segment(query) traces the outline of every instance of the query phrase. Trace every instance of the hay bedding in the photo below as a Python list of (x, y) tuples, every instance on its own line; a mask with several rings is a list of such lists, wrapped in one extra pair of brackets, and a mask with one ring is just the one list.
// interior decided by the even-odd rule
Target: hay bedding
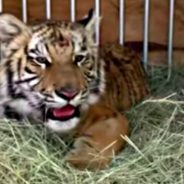
[(149, 72), (149, 81), (151, 85), (152, 95), (146, 100), (132, 109), (131, 111), (127, 113), (131, 123), (132, 131), (130, 138), (124, 137), (128, 142), (124, 151), (114, 159), (110, 167), (106, 170), (95, 172), (75, 170), (65, 163), (62, 158), (67, 149), (67, 145), (56, 134), (52, 134), (38, 125), (23, 124), (19, 124), (5, 120), (1, 120), (0, 131), (0, 184), (89, 184), (177, 184), (184, 184), (184, 100), (184, 70), (174, 69), (172, 77), (169, 82), (166, 81), (167, 75), (167, 69), (161, 68), (151, 68)]

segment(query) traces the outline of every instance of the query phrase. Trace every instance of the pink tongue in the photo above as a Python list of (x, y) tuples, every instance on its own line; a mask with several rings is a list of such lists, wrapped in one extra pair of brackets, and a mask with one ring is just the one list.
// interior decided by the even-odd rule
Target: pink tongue
[(55, 108), (53, 111), (53, 113), (54, 117), (59, 118), (68, 117), (73, 115), (75, 111), (75, 108), (74, 107), (70, 105), (67, 105), (61, 108)]

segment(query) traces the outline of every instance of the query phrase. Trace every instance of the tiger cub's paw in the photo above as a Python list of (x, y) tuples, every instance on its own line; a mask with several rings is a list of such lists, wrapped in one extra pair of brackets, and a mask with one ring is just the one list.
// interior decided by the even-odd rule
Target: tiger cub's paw
[(94, 145), (93, 145), (94, 143), (89, 141), (84, 137), (82, 137), (77, 139), (74, 145), (74, 148), (70, 151), (68, 153), (65, 158), (66, 162), (67, 162), (74, 167), (78, 169), (87, 169), (94, 170), (103, 169), (107, 167), (111, 158), (104, 157), (99, 151), (95, 149)]

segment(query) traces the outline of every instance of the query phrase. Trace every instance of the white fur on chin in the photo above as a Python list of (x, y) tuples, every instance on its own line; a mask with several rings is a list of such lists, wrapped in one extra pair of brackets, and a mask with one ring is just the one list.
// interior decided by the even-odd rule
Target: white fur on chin
[(66, 121), (61, 121), (53, 120), (49, 119), (45, 124), (48, 128), (55, 132), (62, 133), (66, 133), (70, 131), (75, 128), (78, 124), (79, 122), (79, 118), (75, 117), (71, 119)]

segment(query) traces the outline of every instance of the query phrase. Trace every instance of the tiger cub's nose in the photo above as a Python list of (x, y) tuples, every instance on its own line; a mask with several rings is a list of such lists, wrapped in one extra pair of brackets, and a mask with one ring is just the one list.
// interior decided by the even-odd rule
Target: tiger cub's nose
[(62, 98), (66, 100), (70, 100), (74, 98), (79, 92), (78, 89), (68, 86), (67, 87), (63, 87), (59, 89), (61, 90), (55, 90), (55, 93)]

